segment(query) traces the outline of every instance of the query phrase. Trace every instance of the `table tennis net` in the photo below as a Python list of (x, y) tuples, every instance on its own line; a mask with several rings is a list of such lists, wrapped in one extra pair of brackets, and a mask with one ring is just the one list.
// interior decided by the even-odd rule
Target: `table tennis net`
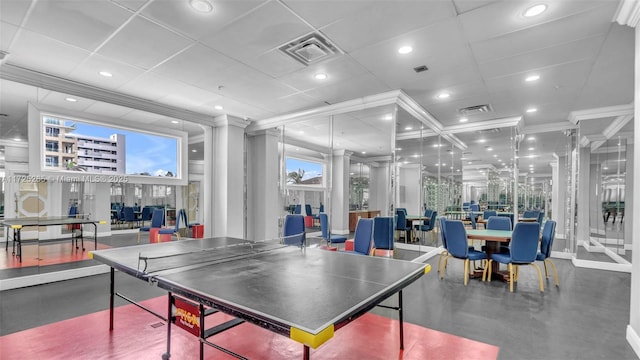
[(169, 251), (160, 253), (156, 252), (149, 254), (140, 253), (138, 256), (138, 271), (142, 273), (151, 274), (178, 269), (195, 268), (209, 264), (226, 262), (244, 259), (266, 252), (273, 251), (293, 245), (298, 245), (297, 240), (292, 244), (288, 244), (287, 239), (281, 238), (256, 241), (250, 241), (228, 244), (210, 248), (198, 249), (178, 253)]

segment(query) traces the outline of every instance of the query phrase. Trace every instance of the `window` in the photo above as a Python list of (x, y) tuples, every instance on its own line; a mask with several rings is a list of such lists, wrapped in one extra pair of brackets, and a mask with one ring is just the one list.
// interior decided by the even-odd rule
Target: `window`
[(286, 158), (285, 164), (286, 170), (286, 184), (291, 185), (320, 186), (324, 185), (323, 172), (323, 164), (316, 162), (291, 158)]

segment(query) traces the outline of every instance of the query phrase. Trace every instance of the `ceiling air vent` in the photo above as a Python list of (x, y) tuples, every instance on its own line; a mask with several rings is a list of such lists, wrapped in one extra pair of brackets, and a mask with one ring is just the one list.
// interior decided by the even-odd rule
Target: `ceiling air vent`
[(412, 69), (417, 73), (423, 72), (428, 70), (428, 67), (426, 65), (422, 65), (414, 68)]
[(326, 38), (319, 33), (312, 33), (284, 45), (278, 49), (284, 53), (299, 62), (305, 65), (311, 65), (323, 61), (343, 52)]
[(459, 109), (459, 112), (464, 115), (472, 115), (476, 114), (492, 112), (493, 111), (490, 105), (486, 104), (484, 105), (479, 105), (467, 107)]
[(490, 128), (492, 129), (487, 129), (479, 130), (478, 133), (483, 134), (493, 134), (500, 133), (500, 129), (498, 128)]

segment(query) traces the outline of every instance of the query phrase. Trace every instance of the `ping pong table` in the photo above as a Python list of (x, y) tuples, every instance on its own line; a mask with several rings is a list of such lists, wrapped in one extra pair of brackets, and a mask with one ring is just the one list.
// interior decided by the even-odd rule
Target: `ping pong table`
[[(199, 337), (202, 360), (204, 343), (238, 358), (244, 357), (207, 340), (212, 336), (244, 322), (248, 322), (292, 339), (303, 345), (303, 358), (309, 359), (310, 347), (315, 349), (334, 336), (334, 332), (377, 306), (398, 310), (400, 327), (399, 332), (401, 350), (403, 346), (402, 290), (431, 270), (429, 264), (329, 251), (316, 248), (304, 248), (283, 245), (278, 242), (255, 242), (230, 237), (190, 240), (90, 251), (92, 258), (111, 267), (110, 283), (110, 331), (114, 324), (114, 297), (119, 297), (138, 306), (167, 322), (167, 349), (161, 358), (170, 359), (171, 324), (179, 326), (186, 321), (188, 326), (198, 325), (199, 329), (191, 332)], [(168, 311), (166, 317), (151, 310), (115, 291), (115, 269), (168, 291)], [(232, 315), (235, 319), (207, 330), (205, 324), (205, 316), (218, 311)], [(379, 303), (397, 293), (398, 306), (389, 306)], [(195, 308), (181, 309), (185, 301), (194, 302)]]
[[(17, 255), (21, 263), (22, 261), (22, 246), (21, 231), (24, 227), (35, 226), (72, 225), (79, 225), (90, 224), (94, 226), (94, 249), (97, 249), (97, 224), (107, 223), (106, 222), (87, 219), (80, 217), (56, 216), (51, 217), (30, 217), (7, 219), (0, 221), (0, 224), (6, 228), (6, 239), (5, 250), (8, 250), (9, 236), (9, 229), (13, 230), (13, 242), (12, 255)], [(80, 227), (80, 233), (79, 237), (81, 240), (82, 250), (85, 251), (82, 225)], [(76, 249), (78, 247), (77, 241), (78, 237), (73, 237), (72, 242), (75, 238)]]

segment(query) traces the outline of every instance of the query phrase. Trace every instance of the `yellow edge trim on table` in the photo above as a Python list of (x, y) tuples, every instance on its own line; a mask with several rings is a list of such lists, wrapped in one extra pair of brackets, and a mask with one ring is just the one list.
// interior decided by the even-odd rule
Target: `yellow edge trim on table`
[(13, 229), (20, 229), (24, 226), (20, 225), (11, 225), (10, 228)]
[(91, 259), (93, 259), (94, 256), (93, 251), (89, 251), (88, 253), (88, 257)]
[(290, 332), (290, 338), (296, 341), (309, 346), (315, 349), (334, 336), (334, 327), (335, 326), (331, 325), (315, 335), (294, 327), (291, 327)]
[(424, 269), (424, 273), (426, 274), (430, 272), (431, 270), (431, 265), (429, 264), (427, 264)]

